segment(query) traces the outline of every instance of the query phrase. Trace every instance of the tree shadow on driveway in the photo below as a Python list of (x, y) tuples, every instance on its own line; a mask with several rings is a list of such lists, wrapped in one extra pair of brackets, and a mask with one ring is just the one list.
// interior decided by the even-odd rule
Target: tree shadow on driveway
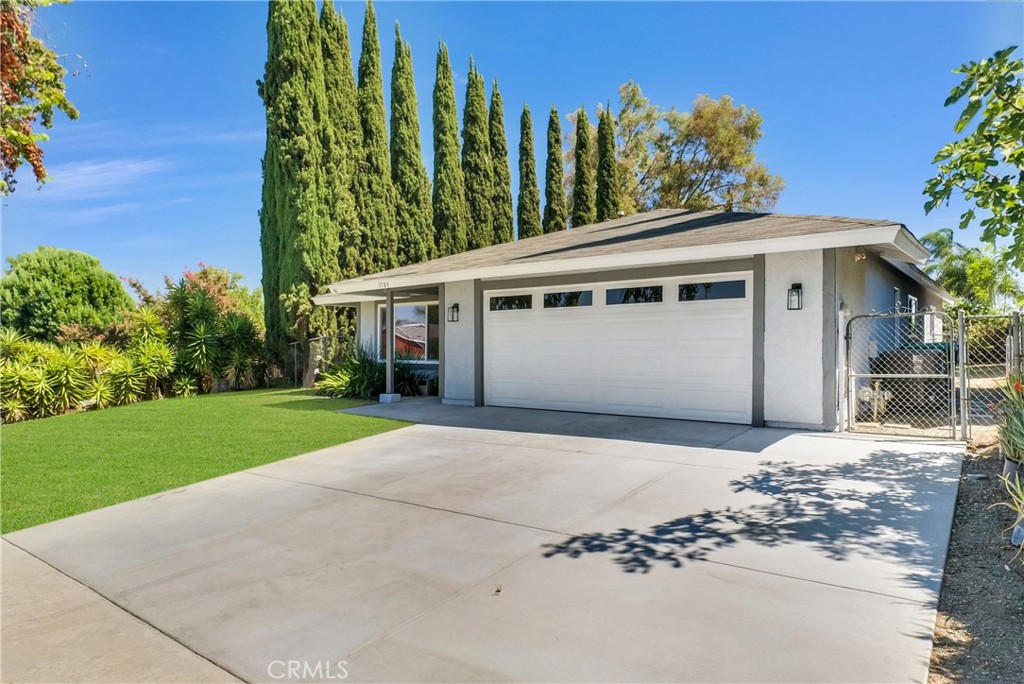
[(729, 482), (732, 492), (751, 492), (761, 495), (765, 501), (743, 507), (727, 507), (683, 516), (642, 529), (621, 528), (613, 531), (581, 534), (545, 547), (543, 556), (578, 558), (586, 554), (606, 554), (627, 573), (647, 573), (659, 565), (681, 569), (687, 562), (710, 560), (717, 551), (748, 541), (768, 548), (797, 543), (808, 544), (829, 559), (842, 561), (855, 554), (898, 562), (906, 569), (905, 582), (932, 591), (937, 596), (958, 480), (958, 459), (946, 453), (929, 457), (882, 450), (854, 462), (824, 465), (761, 461), (757, 471)]

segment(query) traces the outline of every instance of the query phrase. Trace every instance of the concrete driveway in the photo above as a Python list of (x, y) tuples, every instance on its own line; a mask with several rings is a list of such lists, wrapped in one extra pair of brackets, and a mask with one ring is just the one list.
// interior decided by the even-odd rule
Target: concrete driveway
[[(422, 421), (417, 425), (7, 535), (4, 594), (4, 681), (58, 680), (325, 681), (485, 681), (924, 682), (963, 445), (795, 432), (714, 424), (506, 409), (445, 407), (422, 400), (353, 410)], [(49, 583), (68, 597), (44, 602)]]

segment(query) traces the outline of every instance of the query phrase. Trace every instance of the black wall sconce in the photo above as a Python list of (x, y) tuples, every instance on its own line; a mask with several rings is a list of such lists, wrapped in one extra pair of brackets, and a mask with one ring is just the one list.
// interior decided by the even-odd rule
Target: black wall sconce
[(802, 310), (802, 283), (793, 283), (788, 291), (787, 302), (787, 310)]
[(446, 313), (447, 311), (446, 320), (447, 322), (454, 323), (459, 321), (459, 303), (455, 303), (447, 308)]

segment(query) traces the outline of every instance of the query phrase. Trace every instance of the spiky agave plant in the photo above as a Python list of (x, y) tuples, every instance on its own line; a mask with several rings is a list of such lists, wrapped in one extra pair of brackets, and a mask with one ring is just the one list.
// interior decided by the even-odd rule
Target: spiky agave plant
[(87, 384), (83, 393), (84, 400), (93, 402), (95, 408), (100, 409), (109, 407), (115, 403), (115, 395), (110, 375), (106, 374), (102, 374), (93, 378)]
[(193, 377), (186, 375), (180, 375), (174, 378), (172, 386), (174, 396), (179, 397), (193, 397), (197, 392), (197, 383)]
[(114, 404), (121, 405), (139, 402), (145, 387), (145, 378), (130, 357), (121, 357), (109, 366), (105, 375), (109, 380)]

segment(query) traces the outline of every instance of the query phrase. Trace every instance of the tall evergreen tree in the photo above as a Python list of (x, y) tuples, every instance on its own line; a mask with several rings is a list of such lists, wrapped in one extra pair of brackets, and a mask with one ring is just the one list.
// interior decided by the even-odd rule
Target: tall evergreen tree
[(436, 63), (436, 75), (433, 93), (433, 129), (434, 175), (432, 203), (434, 232), (438, 255), (445, 256), (463, 252), (467, 249), (468, 208), (466, 204), (464, 179), (459, 158), (459, 137), (454, 82), (447, 47), (440, 42)]
[(552, 106), (547, 129), (547, 152), (545, 170), (545, 205), (543, 221), (544, 234), (566, 229), (566, 218), (567, 214), (565, 192), (563, 186), (563, 176), (564, 170), (562, 160), (561, 131), (558, 113), (556, 107)]
[[(338, 232), (325, 207), (330, 206), (324, 178), (324, 149), (319, 131), (326, 125), (327, 98), (315, 0), (300, 0), (293, 2), (270, 2), (268, 14), (268, 55), (264, 78), (258, 85), (267, 115), (267, 151), (264, 157), (264, 205), (260, 215), (262, 246), (265, 252), (264, 281), (268, 347), (277, 360), (287, 360), (286, 345), (291, 338), (305, 345), (310, 335), (332, 335), (336, 329), (336, 316), (324, 307), (312, 307), (310, 299), (339, 277)], [(308, 65), (296, 70), (296, 64)]]
[(396, 223), (398, 234), (398, 260), (400, 264), (416, 263), (433, 258), (434, 243), (430, 197), (430, 182), (422, 160), (419, 122), (410, 45), (402, 40), (397, 22), (395, 28), (395, 54), (391, 83), (391, 167), (395, 198)]
[(463, 136), (462, 165), (466, 189), (466, 199), (469, 210), (468, 249), (475, 249), (493, 244), (495, 235), (493, 217), (494, 174), (490, 150), (487, 104), (484, 79), (471, 60), (469, 70), (463, 118)]
[(610, 110), (607, 108), (599, 113), (596, 185), (596, 221), (603, 221), (617, 217), (619, 210), (619, 185), (617, 181), (615, 151), (615, 123)]
[(514, 239), (511, 182), (511, 175), (508, 158), (508, 148), (504, 120), (503, 101), (498, 86), (497, 79), (493, 79), (488, 121), (490, 146), (493, 168), (493, 179), (494, 189), (492, 201), (492, 207), (494, 231), (494, 244), (509, 242)]
[(571, 226), (575, 228), (593, 223), (596, 217), (595, 206), (595, 192), (593, 170), (591, 166), (590, 129), (589, 122), (585, 108), (581, 107), (577, 112), (574, 151), (574, 180), (572, 192)]
[(338, 256), (341, 278), (351, 278), (365, 273), (361, 253), (363, 239), (356, 210), (355, 193), (355, 155), (361, 153), (361, 133), (356, 102), (356, 90), (346, 24), (336, 12), (332, 0), (324, 0), (320, 16), (320, 38), (324, 69), (324, 79), (327, 102), (326, 120), (320, 131), (324, 147), (324, 167), (329, 216), (339, 233), (339, 251)]
[(398, 266), (398, 239), (395, 221), (395, 205), (389, 157), (389, 146), (383, 90), (380, 48), (375, 13), (371, 0), (367, 0), (358, 73), (357, 103), (363, 135), (363, 150), (357, 170), (359, 213), (360, 221), (365, 228), (364, 255), (368, 269), (383, 270)]
[(519, 166), (519, 189), (517, 207), (517, 217), (518, 239), (533, 237), (541, 234), (540, 200), (537, 182), (532, 122), (532, 118), (528, 105), (524, 105), (520, 121)]

